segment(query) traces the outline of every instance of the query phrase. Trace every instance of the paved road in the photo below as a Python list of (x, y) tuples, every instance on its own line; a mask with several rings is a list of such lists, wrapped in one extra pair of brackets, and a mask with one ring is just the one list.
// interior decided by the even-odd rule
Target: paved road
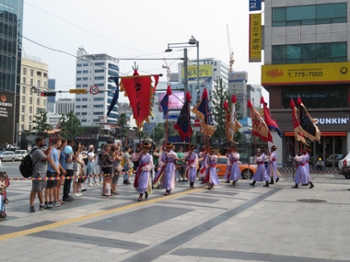
[(19, 171), (19, 168), (20, 162), (2, 162), (0, 167), (0, 171), (3, 171), (7, 172), (8, 175), (12, 177), (10, 178), (21, 178), (22, 176)]
[(332, 174), (324, 175), (313, 175), (315, 188), (302, 187), (298, 189), (291, 189), (290, 175), (284, 175), (279, 183), (268, 188), (262, 187), (262, 182), (254, 187), (248, 185), (248, 181), (239, 181), (235, 188), (223, 183), (212, 190), (206, 189), (197, 183), (195, 189), (189, 189), (187, 183), (179, 183), (171, 196), (165, 197), (162, 190), (155, 190), (147, 201), (137, 202), (137, 195), (132, 186), (119, 185), (118, 189), (120, 195), (109, 198), (100, 197), (100, 187), (89, 187), (83, 197), (54, 209), (28, 213), (28, 196), (30, 188), (30, 181), (12, 181), (8, 190), (10, 202), (7, 206), (8, 219), (0, 222), (0, 241), (5, 251), (1, 256), (3, 261), (133, 261), (138, 262), (155, 261), (159, 262), (170, 261), (294, 261), (311, 262), (322, 261), (349, 261), (350, 251), (348, 247), (350, 240), (349, 214), (350, 210), (349, 182), (341, 176)]

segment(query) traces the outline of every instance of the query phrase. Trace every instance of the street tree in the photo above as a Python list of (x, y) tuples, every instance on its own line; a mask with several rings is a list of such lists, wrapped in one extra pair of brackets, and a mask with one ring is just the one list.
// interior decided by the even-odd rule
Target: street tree
[(35, 124), (32, 129), (37, 131), (36, 132), (37, 136), (41, 136), (45, 138), (49, 137), (48, 136), (47, 130), (48, 131), (53, 129), (51, 125), (49, 124), (48, 123), (47, 115), (47, 111), (41, 108), (38, 111), (37, 115), (35, 115), (35, 120), (32, 122)]
[(79, 135), (84, 133), (84, 129), (81, 125), (81, 124), (80, 120), (76, 117), (73, 111), (70, 111), (70, 112), (61, 116), (59, 125), (60, 129), (60, 134), (63, 138), (68, 139), (75, 139), (75, 137)]
[(121, 113), (119, 117), (118, 123), (119, 129), (119, 131), (117, 136), (121, 139), (124, 139), (122, 138), (126, 137), (127, 131), (127, 120), (126, 115), (125, 113)]

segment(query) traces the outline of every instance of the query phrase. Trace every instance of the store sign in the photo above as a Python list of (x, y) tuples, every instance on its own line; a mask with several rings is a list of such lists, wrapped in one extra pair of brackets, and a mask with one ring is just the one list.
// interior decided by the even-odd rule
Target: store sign
[[(212, 79), (212, 75), (213, 69), (211, 64), (201, 64), (203, 65), (199, 65), (199, 79), (202, 80), (207, 81), (211, 81)], [(187, 75), (188, 81), (193, 81), (197, 80), (198, 75), (197, 70), (197, 65), (188, 65), (187, 68)], [(184, 68), (182, 65), (181, 76), (182, 74), (182, 79), (184, 79)]]
[(8, 115), (8, 109), (9, 107), (12, 108), (12, 103), (7, 102), (7, 96), (5, 94), (1, 94), (3, 95), (0, 95), (0, 117), (6, 117), (7, 119)]
[(262, 66), (262, 85), (276, 85), (313, 84), (345, 83), (350, 83), (350, 62), (342, 62), (338, 63), (326, 63), (304, 64), (273, 65), (266, 65)]
[(257, 14), (250, 14), (249, 17), (249, 62), (261, 62), (262, 39), (262, 32), (261, 21), (262, 17), (261, 13)]
[(315, 124), (322, 125), (347, 125), (349, 121), (349, 118), (313, 118), (318, 122), (315, 122)]
[(261, 0), (249, 0), (249, 11), (261, 11)]

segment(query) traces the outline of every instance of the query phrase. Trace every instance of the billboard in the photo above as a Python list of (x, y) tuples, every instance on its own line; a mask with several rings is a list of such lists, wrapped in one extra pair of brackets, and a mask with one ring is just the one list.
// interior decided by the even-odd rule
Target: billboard
[(274, 65), (266, 65), (262, 66), (262, 75), (261, 73), (262, 81), (261, 79), (262, 85), (278, 85), (283, 84), (283, 85), (306, 84), (316, 84), (339, 83), (350, 83), (350, 62), (341, 62), (337, 63), (325, 63), (303, 64), (296, 64)]
[[(213, 73), (212, 65), (210, 64), (201, 64), (203, 65), (199, 65), (199, 79), (202, 80), (207, 81), (211, 81), (212, 79), (212, 71)], [(187, 75), (188, 81), (193, 81), (197, 80), (197, 75), (198, 77), (197, 70), (197, 65), (188, 65), (187, 70)], [(184, 68), (182, 65), (181, 74), (183, 80), (184, 78)]]
[[(169, 111), (174, 110), (181, 110), (181, 109), (183, 106), (184, 96), (184, 92), (173, 92), (173, 94), (169, 96), (168, 105), (168, 107)], [(165, 92), (163, 93), (159, 93), (158, 96), (158, 104), (159, 112), (163, 112), (163, 110), (161, 106), (160, 107), (160, 102), (161, 102), (166, 93)]]
[(261, 2), (263, 1), (259, 0), (249, 0), (249, 9), (250, 13), (252, 11), (261, 11)]
[(261, 17), (262, 17), (261, 13), (257, 14), (250, 14), (249, 17), (249, 62), (261, 62), (262, 39), (262, 34)]

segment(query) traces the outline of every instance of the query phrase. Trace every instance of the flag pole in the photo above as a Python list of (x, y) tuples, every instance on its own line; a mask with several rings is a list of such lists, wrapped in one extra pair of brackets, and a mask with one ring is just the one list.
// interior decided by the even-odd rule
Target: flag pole
[(166, 143), (168, 143), (168, 111), (166, 114)]

